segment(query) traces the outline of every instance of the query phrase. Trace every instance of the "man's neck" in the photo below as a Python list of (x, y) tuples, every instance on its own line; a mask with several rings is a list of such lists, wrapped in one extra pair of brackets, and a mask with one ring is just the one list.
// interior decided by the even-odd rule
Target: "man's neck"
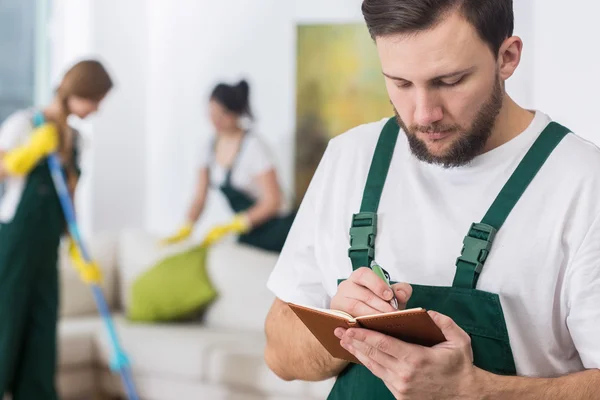
[(521, 107), (512, 100), (509, 96), (505, 94), (503, 105), (497, 118), (491, 135), (486, 145), (485, 152), (492, 150), (508, 142), (516, 137), (524, 131), (531, 123), (534, 117), (533, 113)]

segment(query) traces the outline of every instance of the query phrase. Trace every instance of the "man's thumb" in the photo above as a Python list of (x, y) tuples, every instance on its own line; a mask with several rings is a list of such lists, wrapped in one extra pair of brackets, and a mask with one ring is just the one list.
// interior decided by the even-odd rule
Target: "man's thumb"
[(466, 340), (469, 342), (470, 338), (467, 333), (458, 326), (451, 318), (447, 316), (434, 311), (429, 310), (428, 312), (430, 316), (434, 322), (440, 329), (448, 342), (458, 342), (462, 343)]

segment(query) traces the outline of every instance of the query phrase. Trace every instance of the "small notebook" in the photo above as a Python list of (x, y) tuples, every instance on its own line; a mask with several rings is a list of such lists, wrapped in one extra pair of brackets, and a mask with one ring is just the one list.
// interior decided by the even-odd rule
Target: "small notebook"
[(430, 347), (447, 340), (424, 308), (415, 308), (354, 318), (343, 311), (324, 309), (288, 303), (288, 305), (319, 341), (330, 353), (334, 357), (358, 364), (362, 363), (341, 346), (340, 341), (334, 334), (334, 330), (338, 327), (349, 328), (355, 327), (373, 330), (396, 338), (406, 342)]

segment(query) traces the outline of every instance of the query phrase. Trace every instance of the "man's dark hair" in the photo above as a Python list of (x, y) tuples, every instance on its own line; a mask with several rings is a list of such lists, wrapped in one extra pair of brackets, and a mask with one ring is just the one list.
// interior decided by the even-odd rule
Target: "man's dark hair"
[(505, 39), (513, 35), (514, 23), (513, 0), (363, 0), (362, 11), (368, 28), (372, 38), (395, 34), (414, 33), (423, 31), (433, 28), (447, 13), (458, 10), (467, 21), (473, 25), (481, 38), (489, 45), (495, 56), (498, 54), (501, 45)]

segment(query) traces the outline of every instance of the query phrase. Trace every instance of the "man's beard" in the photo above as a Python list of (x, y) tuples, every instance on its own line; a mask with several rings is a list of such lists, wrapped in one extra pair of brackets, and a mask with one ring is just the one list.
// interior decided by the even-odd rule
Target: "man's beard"
[[(503, 89), (498, 78), (488, 101), (482, 105), (469, 130), (457, 125), (444, 125), (435, 123), (427, 126), (412, 125), (409, 130), (400, 117), (396, 109), (394, 110), (398, 124), (405, 132), (413, 155), (418, 159), (428, 163), (441, 165), (445, 168), (459, 167), (468, 164), (477, 156), (481, 154), (491, 134), (503, 102)], [(459, 136), (445, 153), (441, 155), (432, 154), (424, 141), (418, 138), (416, 132), (458, 132)]]

